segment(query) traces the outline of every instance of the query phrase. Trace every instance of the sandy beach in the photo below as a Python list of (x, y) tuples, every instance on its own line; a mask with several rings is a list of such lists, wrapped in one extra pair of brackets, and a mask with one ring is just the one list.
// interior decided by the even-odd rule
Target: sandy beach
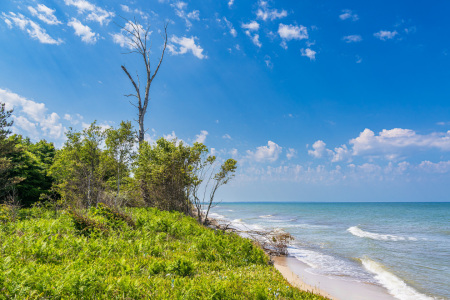
[(314, 274), (308, 271), (309, 266), (299, 261), (293, 257), (274, 257), (273, 259), (275, 268), (294, 286), (300, 289), (312, 292), (334, 300), (395, 300), (395, 298), (388, 293), (386, 289), (375, 285), (359, 282), (346, 280), (336, 277), (327, 276)]

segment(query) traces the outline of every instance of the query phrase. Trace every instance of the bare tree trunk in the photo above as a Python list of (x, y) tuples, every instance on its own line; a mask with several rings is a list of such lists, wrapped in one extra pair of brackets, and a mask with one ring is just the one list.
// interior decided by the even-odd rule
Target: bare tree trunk
[(146, 74), (146, 83), (144, 97), (142, 98), (140, 87), (139, 76), (137, 76), (137, 84), (124, 65), (120, 66), (128, 77), (132, 84), (137, 94), (130, 94), (125, 96), (129, 97), (131, 96), (137, 98), (137, 105), (132, 103), (132, 105), (138, 108), (138, 119), (139, 127), (138, 140), (140, 145), (144, 140), (145, 131), (144, 126), (144, 118), (148, 108), (150, 86), (158, 71), (163, 60), (167, 44), (167, 23), (164, 27), (164, 44), (161, 56), (158, 64), (153, 74), (152, 74), (150, 66), (150, 50), (147, 44), (150, 32), (148, 27), (144, 32), (141, 25), (135, 19), (134, 22), (127, 21), (130, 26), (129, 29), (125, 26), (121, 28), (128, 33), (128, 37), (129, 45), (132, 49), (130, 53), (137, 53), (143, 58)]

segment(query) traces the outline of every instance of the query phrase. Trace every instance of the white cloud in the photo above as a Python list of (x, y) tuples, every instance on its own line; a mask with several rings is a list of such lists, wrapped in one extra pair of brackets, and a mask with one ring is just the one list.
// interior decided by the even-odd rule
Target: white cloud
[(260, 41), (259, 40), (259, 34), (256, 34), (252, 35), (248, 30), (245, 32), (247, 36), (249, 36), (253, 43), (255, 45), (260, 48), (262, 47), (262, 45)]
[(48, 7), (42, 4), (38, 4), (36, 8), (34, 8), (28, 5), (28, 9), (32, 15), (36, 17), (42, 21), (50, 25), (55, 25), (62, 24), (57, 18), (54, 14), (55, 10)]
[(82, 14), (86, 12), (89, 14), (86, 16), (86, 20), (95, 21), (102, 25), (106, 24), (107, 26), (111, 20), (115, 16), (115, 12), (108, 11), (95, 5), (91, 3), (86, 0), (64, 0), (65, 4), (69, 6), (73, 6), (78, 9), (78, 13)]
[(307, 57), (311, 60), (315, 60), (316, 51), (313, 50), (309, 48), (304, 49), (303, 47), (300, 51), (301, 51), (301, 56), (303, 56)]
[(199, 17), (199, 10), (195, 10), (191, 12), (190, 11), (187, 15), (187, 18), (195, 20), (200, 20)]
[(231, 35), (234, 37), (238, 36), (237, 35), (237, 32), (230, 21), (225, 17), (223, 17), (223, 19), (227, 26)]
[(227, 139), (231, 140), (232, 139), (230, 135), (228, 134), (226, 134), (222, 136), (223, 139)]
[(260, 162), (275, 162), (278, 158), (282, 151), (282, 147), (271, 141), (268, 141), (268, 145), (267, 146), (263, 146), (257, 147), (256, 151), (255, 152), (248, 150), (247, 151), (248, 158), (255, 161)]
[(262, 19), (263, 21), (279, 19), (283, 18), (287, 16), (287, 11), (283, 9), (284, 10), (279, 11), (276, 9), (269, 9), (266, 1), (260, 1), (259, 3), (259, 7), (256, 14), (258, 19)]
[(168, 140), (172, 140), (177, 139), (177, 137), (174, 131), (172, 131), (172, 133), (165, 135), (163, 135), (164, 139)]
[(229, 0), (228, 3), (228, 7), (231, 8), (233, 6), (234, 2), (234, 0)]
[(260, 26), (258, 22), (254, 21), (249, 22), (251, 23), (243, 23), (241, 26), (241, 27), (250, 31), (258, 31)]
[(286, 156), (288, 160), (289, 160), (293, 158), (297, 155), (297, 151), (294, 149), (293, 148), (289, 148), (287, 151)]
[(313, 145), (313, 150), (308, 151), (309, 154), (317, 158), (322, 158), (326, 152), (332, 162), (351, 161), (353, 157), (359, 156), (370, 159), (379, 158), (383, 158), (389, 160), (396, 160), (407, 155), (412, 155), (416, 153), (431, 150), (437, 150), (445, 152), (450, 152), (450, 131), (444, 132), (434, 132), (429, 134), (421, 135), (410, 129), (395, 128), (390, 130), (384, 129), (376, 135), (371, 129), (366, 129), (355, 138), (349, 140), (349, 146), (343, 145), (332, 150), (326, 148), (326, 144), (320, 140), (316, 141)]
[(347, 147), (346, 145), (342, 145), (341, 147), (336, 147), (333, 152), (333, 150), (327, 150), (328, 154), (331, 155), (331, 162), (351, 161), (352, 153)]
[(273, 62), (272, 64), (271, 57), (269, 55), (265, 55), (264, 60), (265, 63), (268, 68), (271, 69), (273, 68)]
[(431, 173), (446, 173), (450, 172), (450, 161), (443, 161), (436, 163), (435, 163), (428, 161), (422, 161), (418, 167), (418, 168), (426, 172)]
[(385, 41), (389, 39), (393, 39), (398, 33), (397, 31), (389, 31), (381, 30), (381, 31), (374, 33), (374, 36), (379, 39), (383, 41)]
[(345, 10), (342, 10), (342, 14), (339, 15), (339, 17), (341, 20), (345, 20), (350, 19), (353, 21), (357, 21), (359, 18), (359, 16), (351, 10), (347, 9), (343, 9)]
[(192, 22), (191, 24), (190, 20), (200, 20), (199, 17), (199, 12), (198, 10), (194, 10), (188, 13), (187, 12), (187, 3), (182, 1), (178, 1), (171, 4), (171, 5), (174, 9), (177, 16), (185, 20), (186, 26), (189, 31), (192, 26)]
[(170, 53), (174, 55), (185, 54), (188, 52), (190, 52), (195, 56), (200, 59), (208, 58), (207, 57), (207, 56), (203, 54), (203, 48), (195, 43), (195, 40), (198, 38), (192, 36), (191, 38), (183, 37), (178, 37), (174, 35), (170, 38), (170, 42), (167, 46), (168, 49)]
[(321, 158), (324, 154), (326, 151), (326, 143), (325, 143), (321, 140), (317, 140), (312, 146), (312, 148), (315, 150), (308, 150), (308, 154), (316, 158)]
[(344, 36), (343, 39), (346, 43), (348, 43), (361, 42), (362, 41), (362, 37), (359, 35), (347, 35), (349, 36)]
[(122, 10), (125, 12), (130, 12), (131, 11), (129, 7), (126, 5), (120, 5)]
[[(113, 34), (109, 34), (112, 36), (113, 40), (114, 43), (118, 44), (122, 47), (126, 47), (130, 49), (133, 49), (133, 43), (131, 42), (136, 40), (136, 38), (129, 33), (134, 31), (132, 24), (134, 24), (130, 21), (128, 21), (125, 25), (120, 31), (120, 32)], [(139, 24), (138, 27), (139, 32), (141, 36), (145, 36), (145, 30), (142, 25)], [(153, 31), (149, 31), (148, 34), (151, 35)]]
[(293, 25), (287, 25), (280, 23), (278, 29), (278, 33), (282, 40), (281, 46), (285, 49), (287, 49), (287, 43), (285, 42), (292, 40), (297, 40), (308, 39), (308, 34), (307, 29), (305, 26), (299, 25), (301, 26)]
[(353, 145), (353, 155), (387, 155), (390, 157), (395, 157), (405, 150), (413, 148), (420, 149), (438, 149), (442, 151), (450, 151), (450, 131), (443, 133), (436, 132), (426, 135), (421, 135), (410, 129), (393, 128), (395, 129), (388, 130), (384, 129), (377, 135), (369, 129), (365, 129), (357, 138), (350, 140), (349, 144)]
[(60, 39), (55, 39), (48, 35), (45, 29), (41, 28), (38, 24), (31, 20), (21, 14), (16, 14), (10, 11), (9, 15), (2, 13), (4, 19), (10, 29), (12, 28), (12, 24), (16, 25), (19, 28), (24, 31), (26, 31), (31, 38), (37, 40), (41, 43), (46, 44), (53, 44), (58, 45), (64, 42)]
[(96, 43), (99, 36), (96, 32), (92, 32), (90, 27), (86, 25), (84, 25), (78, 20), (74, 18), (73, 17), (69, 23), (68, 21), (68, 26), (72, 27), (75, 31), (75, 35), (79, 36), (83, 42), (84, 42), (88, 44), (94, 44)]
[(0, 102), (5, 103), (7, 110), (14, 109), (13, 116), (16, 123), (14, 126), (16, 126), (30, 134), (32, 138), (37, 138), (38, 132), (39, 128), (44, 136), (56, 139), (62, 139), (65, 129), (59, 121), (60, 118), (56, 112), (47, 115), (47, 109), (44, 103), (39, 103), (25, 98), (19, 95), (3, 89), (0, 89)]
[(196, 137), (195, 142), (202, 143), (204, 143), (208, 134), (209, 133), (205, 130), (203, 130), (199, 133), (201, 134), (196, 135)]

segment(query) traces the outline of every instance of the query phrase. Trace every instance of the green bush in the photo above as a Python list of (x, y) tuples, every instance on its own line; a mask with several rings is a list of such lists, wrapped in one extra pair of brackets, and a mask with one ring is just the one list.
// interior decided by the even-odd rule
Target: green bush
[[(268, 259), (260, 248), (253, 245), (251, 241), (232, 234), (217, 232), (199, 225), (194, 219), (181, 214), (142, 208), (128, 209), (124, 212), (136, 220), (136, 228), (125, 225), (118, 228), (104, 216), (92, 212), (55, 214), (42, 208), (20, 210), (17, 222), (0, 225), (0, 300), (7, 299), (257, 299), (324, 299), (313, 294), (300, 291), (290, 286), (276, 270), (268, 264)], [(100, 233), (99, 226), (104, 226), (109, 234)]]

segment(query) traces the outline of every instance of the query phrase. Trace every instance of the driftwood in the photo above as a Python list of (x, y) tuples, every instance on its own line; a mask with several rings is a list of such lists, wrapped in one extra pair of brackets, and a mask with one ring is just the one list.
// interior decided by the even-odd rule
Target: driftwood
[(244, 229), (240, 229), (235, 227), (230, 223), (224, 224), (220, 224), (215, 220), (209, 219), (210, 223), (209, 227), (218, 230), (225, 232), (233, 232), (241, 236), (246, 237), (251, 239), (259, 245), (265, 252), (271, 256), (284, 256), (288, 255), (288, 247), (290, 243), (294, 238), (291, 234), (277, 229), (267, 231), (261, 230), (254, 230), (250, 229), (243, 225)]

